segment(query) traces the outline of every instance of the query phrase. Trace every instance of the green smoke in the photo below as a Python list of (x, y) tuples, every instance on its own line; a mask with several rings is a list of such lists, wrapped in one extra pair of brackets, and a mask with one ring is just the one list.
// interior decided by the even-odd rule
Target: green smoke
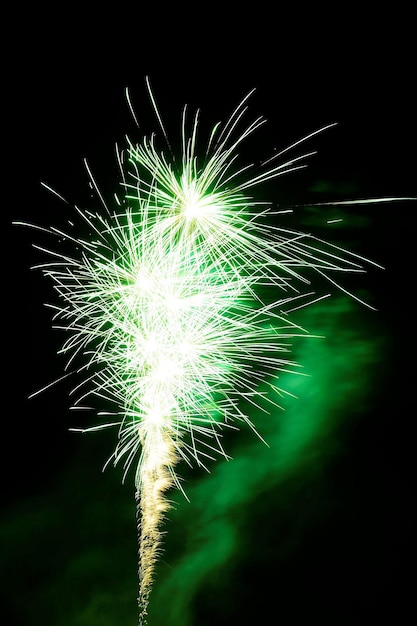
[[(291, 509), (300, 511), (299, 493), (312, 497), (315, 491), (325, 489), (332, 462), (344, 449), (342, 434), (346, 424), (358, 419), (372, 401), (372, 384), (384, 342), (377, 334), (370, 334), (355, 323), (356, 307), (349, 299), (339, 298), (330, 303), (322, 304), (300, 314), (304, 326), (327, 335), (326, 339), (306, 338), (295, 347), (296, 356), (307, 376), (285, 375), (280, 378), (280, 386), (299, 397), (283, 400), (284, 411), (277, 411), (270, 416), (254, 415), (253, 420), (268, 443), (269, 448), (252, 435), (237, 434), (233, 461), (213, 465), (210, 475), (193, 480), (186, 490), (191, 502), (181, 504), (171, 513), (169, 526), (171, 537), (167, 539), (172, 560), (161, 566), (151, 605), (150, 623), (156, 626), (166, 624), (188, 626), (203, 623), (203, 613), (216, 624), (216, 594), (221, 590), (222, 603), (229, 596), (228, 618), (241, 614), (239, 603), (245, 595), (250, 599), (251, 585), (248, 579), (242, 592), (238, 584), (241, 561), (260, 560), (267, 569), (277, 569), (295, 550), (305, 527), (324, 515), (320, 502), (326, 507), (326, 496), (320, 493), (317, 507), (310, 508), (307, 498), (304, 502), (304, 520), (282, 538), (278, 533), (293, 517)], [(275, 544), (265, 551), (265, 533), (269, 534), (271, 528), (276, 528)], [(221, 623), (228, 623), (224, 612)]]

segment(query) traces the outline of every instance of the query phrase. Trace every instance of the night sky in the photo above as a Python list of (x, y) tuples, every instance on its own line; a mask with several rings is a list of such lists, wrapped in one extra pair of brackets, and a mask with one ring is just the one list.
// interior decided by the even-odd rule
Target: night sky
[[(179, 493), (169, 493), (173, 503), (165, 524), (164, 552), (158, 565), (149, 608), (149, 626), (193, 626), (264, 623), (296, 626), (307, 622), (341, 626), (379, 623), (382, 618), (396, 624), (409, 623), (408, 612), (415, 612), (411, 575), (415, 564), (414, 397), (414, 260), (416, 201), (352, 207), (317, 207), (314, 203), (382, 196), (416, 196), (415, 167), (416, 121), (411, 38), (406, 35), (397, 40), (385, 30), (373, 35), (358, 26), (291, 38), (282, 23), (274, 34), (249, 36), (243, 50), (230, 42), (202, 56), (197, 32), (189, 49), (172, 39), (159, 51), (163, 60), (133, 31), (122, 46), (85, 28), (71, 31), (26, 28), (31, 32), (7, 65), (4, 159), (3, 245), (5, 381), (3, 388), (3, 483), (0, 528), (2, 574), (0, 615), (5, 626), (134, 626), (136, 622), (136, 530), (133, 476), (121, 485), (122, 468), (101, 470), (115, 445), (116, 431), (79, 435), (68, 428), (93, 426), (95, 414), (71, 411), (71, 377), (29, 400), (27, 396), (62, 376), (66, 360), (57, 354), (64, 335), (51, 327), (51, 311), (43, 304), (56, 302), (52, 286), (39, 270), (29, 269), (46, 258), (32, 243), (49, 246), (47, 234), (11, 224), (16, 220), (48, 227), (76, 219), (71, 210), (40, 186), (41, 180), (78, 206), (92, 206), (83, 159), (87, 158), (104, 195), (110, 200), (119, 183), (114, 144), (123, 145), (125, 135), (140, 140), (124, 97), (127, 86), (144, 133), (158, 130), (143, 80), (148, 74), (174, 150), (179, 143), (182, 105), (201, 109), (201, 136), (227, 115), (254, 86), (247, 119), (262, 115), (269, 121), (242, 149), (242, 160), (258, 162), (331, 121), (339, 124), (292, 152), (318, 150), (306, 169), (256, 188), (257, 197), (283, 208), (301, 204), (284, 225), (310, 232), (382, 264), (384, 271), (371, 267), (365, 276), (346, 276), (344, 286), (379, 310), (372, 311), (332, 288), (333, 298), (294, 314), (295, 321), (322, 339), (295, 340), (292, 351), (308, 377), (281, 376), (278, 384), (299, 398), (284, 397), (281, 411), (251, 416), (268, 447), (249, 430), (226, 434), (224, 444), (233, 460), (212, 462), (209, 473), (178, 466), (190, 503)], [(313, 286), (321, 294), (329, 287), (319, 280)], [(331, 226), (327, 220), (344, 218)]]

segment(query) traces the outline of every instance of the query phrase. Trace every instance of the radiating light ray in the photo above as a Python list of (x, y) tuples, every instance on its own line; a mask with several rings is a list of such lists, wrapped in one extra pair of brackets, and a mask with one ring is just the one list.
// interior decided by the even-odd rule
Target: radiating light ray
[[(363, 272), (368, 260), (308, 234), (274, 225), (273, 219), (293, 209), (275, 210), (247, 195), (248, 190), (306, 166), (304, 161), (316, 154), (313, 150), (276, 163), (286, 153), (334, 125), (324, 126), (263, 161), (257, 170), (250, 164), (238, 165), (238, 147), (266, 122), (261, 116), (246, 124), (248, 93), (224, 124), (216, 123), (209, 135), (205, 151), (199, 149), (199, 111), (193, 116), (189, 130), (187, 106), (181, 119), (181, 154), (175, 158), (148, 79), (146, 79), (149, 94), (170, 158), (159, 148), (157, 135), (144, 136), (138, 144), (127, 138), (126, 149), (115, 148), (124, 197), (115, 194), (115, 209), (104, 198), (86, 160), (85, 167), (102, 209), (95, 212), (74, 208), (77, 215), (92, 234), (91, 238), (78, 236), (55, 227), (37, 229), (74, 246), (74, 254), (36, 245), (51, 260), (37, 266), (53, 283), (61, 304), (53, 305), (55, 326), (68, 334), (60, 350), (67, 358), (67, 368), (78, 372), (82, 380), (73, 387), (74, 408), (81, 408), (87, 400), (99, 399), (114, 404), (115, 412), (106, 412), (112, 421), (79, 430), (89, 432), (118, 427), (118, 444), (106, 463), (123, 464), (123, 481), (133, 464), (138, 507), (140, 624), (145, 624), (155, 565), (161, 550), (161, 524), (169, 505), (164, 494), (173, 486), (183, 490), (176, 468), (180, 461), (203, 467), (218, 455), (229, 458), (222, 443), (222, 430), (245, 424), (257, 431), (241, 401), (266, 412), (265, 404), (278, 405), (277, 398), (290, 393), (269, 382), (283, 372), (304, 375), (291, 357), (291, 339), (309, 334), (289, 318), (289, 313), (327, 297), (312, 290), (304, 269), (326, 279), (331, 285), (346, 291), (333, 277), (334, 273)], [(388, 198), (319, 204), (360, 204), (395, 200)], [(43, 182), (43, 186), (67, 204), (66, 199)], [(139, 128), (128, 90), (127, 103)]]

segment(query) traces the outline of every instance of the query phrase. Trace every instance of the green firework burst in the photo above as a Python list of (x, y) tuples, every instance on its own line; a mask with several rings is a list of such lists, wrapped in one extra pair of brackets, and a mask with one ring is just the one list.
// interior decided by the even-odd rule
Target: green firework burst
[[(168, 146), (161, 150), (155, 135), (142, 138), (138, 145), (130, 141), (119, 155), (123, 192), (112, 209), (104, 199), (87, 165), (89, 175), (103, 206), (95, 212), (76, 209), (78, 217), (87, 225), (91, 237), (81, 238), (51, 227), (50, 233), (74, 243), (74, 255), (48, 251), (52, 258), (40, 268), (54, 284), (59, 297), (54, 322), (69, 334), (61, 350), (68, 358), (68, 369), (80, 371), (84, 379), (74, 391), (76, 406), (110, 400), (116, 407), (110, 422), (86, 429), (92, 431), (112, 426), (118, 427), (118, 443), (109, 461), (124, 463), (125, 474), (134, 463), (140, 526), (140, 622), (145, 623), (154, 566), (160, 550), (160, 525), (167, 506), (165, 492), (174, 485), (182, 487), (175, 467), (180, 460), (204, 466), (207, 460), (219, 454), (228, 457), (222, 445), (222, 430), (245, 424), (256, 430), (244, 406), (276, 405), (285, 390), (276, 385), (279, 372), (298, 372), (291, 356), (291, 338), (306, 333), (291, 320), (290, 311), (319, 299), (304, 272), (326, 277), (333, 286), (339, 273), (363, 271), (366, 260), (303, 233), (281, 228), (269, 204), (255, 200), (250, 194), (258, 185), (303, 167), (313, 151), (288, 159), (283, 155), (328, 127), (312, 133), (255, 169), (249, 165), (237, 166), (239, 145), (265, 122), (262, 118), (246, 124), (246, 97), (223, 125), (216, 124), (201, 149), (198, 114), (188, 123), (186, 108), (182, 119), (182, 150), (179, 159), (173, 159)], [(165, 131), (157, 111), (163, 136)]]

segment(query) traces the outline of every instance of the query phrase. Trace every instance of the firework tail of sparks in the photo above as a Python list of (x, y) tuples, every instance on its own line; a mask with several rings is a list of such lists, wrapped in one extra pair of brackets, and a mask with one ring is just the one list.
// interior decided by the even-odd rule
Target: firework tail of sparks
[[(248, 94), (223, 126), (218, 124), (212, 129), (204, 154), (198, 147), (199, 114), (189, 124), (185, 107), (182, 122), (182, 154), (179, 163), (158, 147), (155, 135), (145, 136), (137, 146), (128, 140), (126, 150), (117, 152), (125, 195), (113, 211), (109, 209), (87, 163), (87, 171), (104, 209), (94, 212), (74, 209), (93, 235), (85, 240), (53, 227), (46, 232), (73, 243), (81, 251), (76, 257), (40, 247), (53, 258), (39, 267), (53, 282), (60, 299), (59, 306), (53, 306), (55, 325), (69, 333), (61, 351), (68, 356), (67, 371), (75, 369), (83, 374), (82, 382), (73, 390), (78, 408), (92, 395), (116, 404), (115, 417), (110, 423), (82, 430), (93, 431), (112, 426), (119, 426), (118, 444), (109, 462), (124, 462), (124, 479), (134, 460), (138, 458), (135, 476), (139, 541), (139, 622), (146, 625), (148, 601), (161, 544), (161, 525), (169, 504), (165, 494), (173, 486), (183, 489), (175, 468), (180, 460), (201, 466), (218, 453), (228, 458), (221, 441), (222, 430), (244, 422), (256, 431), (248, 416), (241, 408), (240, 398), (258, 407), (264, 399), (275, 405), (275, 398), (286, 392), (268, 382), (280, 371), (297, 372), (297, 364), (291, 361), (290, 338), (307, 333), (290, 320), (288, 313), (323, 297), (314, 294), (302, 270), (314, 271), (339, 287), (335, 275), (344, 272), (361, 272), (367, 260), (305, 234), (272, 226), (268, 205), (254, 201), (246, 192), (255, 186), (305, 166), (304, 162), (312, 152), (279, 161), (284, 154), (333, 124), (314, 132), (267, 160), (253, 175), (250, 166), (236, 167), (238, 146), (266, 121), (261, 117), (244, 126)], [(150, 97), (170, 153), (167, 136), (147, 80)], [(269, 386), (270, 393), (266, 398), (258, 392), (261, 384)]]

